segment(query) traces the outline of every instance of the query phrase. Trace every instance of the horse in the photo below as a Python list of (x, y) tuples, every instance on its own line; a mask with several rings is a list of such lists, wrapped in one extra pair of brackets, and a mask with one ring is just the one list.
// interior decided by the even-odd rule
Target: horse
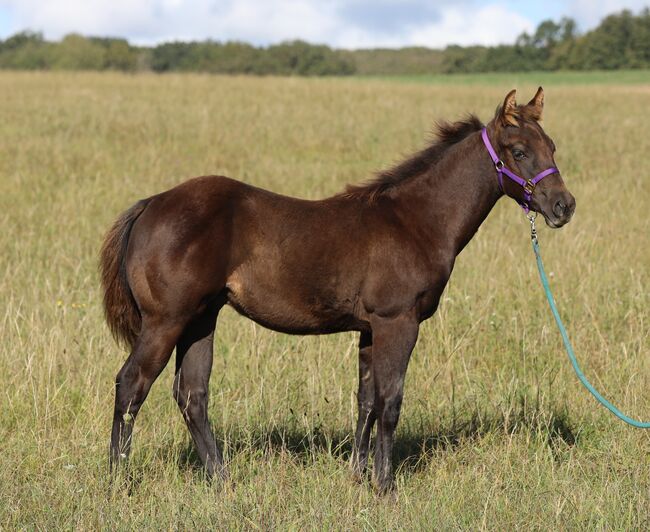
[(358, 414), (351, 461), (354, 477), (367, 478), (371, 432), (377, 424), (371, 481), (382, 494), (393, 489), (392, 449), (403, 397), (404, 378), (421, 322), (434, 315), (457, 258), (501, 196), (508, 196), (543, 216), (549, 227), (561, 227), (571, 219), (576, 205), (554, 163), (555, 145), (540, 125), (545, 95), (541, 87), (527, 105), (517, 105), (515, 90), (509, 92), (487, 125), (471, 114), (456, 123), (438, 122), (436, 138), (424, 149), (363, 185), (349, 186), (342, 192), (322, 200), (305, 200), (281, 195), (222, 176), (201, 176), (138, 202), (121, 215), (107, 233), (101, 251), (100, 266), (105, 316), (114, 338), (130, 347), (130, 354), (117, 375), (109, 463), (112, 471), (129, 456), (134, 421), (151, 387), (176, 350), (173, 391), (208, 477), (227, 478), (227, 469), (208, 420), (208, 384), (212, 366), (214, 333), (220, 309), (226, 304), (263, 327), (290, 334), (325, 334), (349, 331), (359, 332)]

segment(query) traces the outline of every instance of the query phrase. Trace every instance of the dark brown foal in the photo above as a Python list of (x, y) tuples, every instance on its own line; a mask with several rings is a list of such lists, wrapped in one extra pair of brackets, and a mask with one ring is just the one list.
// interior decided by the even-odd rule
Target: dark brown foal
[[(212, 362), (212, 347), (218, 312), (225, 303), (266, 328), (294, 334), (320, 334), (347, 331), (359, 331), (359, 413), (352, 457), (354, 474), (362, 479), (368, 466), (370, 434), (377, 424), (373, 477), (381, 492), (392, 488), (392, 449), (402, 401), (405, 375), (421, 322), (434, 314), (457, 257), (503, 193), (543, 214), (549, 226), (559, 227), (570, 220), (575, 204), (553, 162), (554, 144), (539, 125), (544, 101), (541, 88), (528, 105), (516, 106), (513, 90), (487, 127), (473, 116), (464, 121), (439, 126), (438, 141), (370, 183), (320, 201), (308, 201), (282, 196), (220, 176), (199, 177), (136, 204), (119, 218), (105, 239), (101, 262), (106, 318), (115, 336), (131, 346), (131, 354), (117, 376), (115, 409), (111, 442), (111, 464), (128, 457), (134, 420), (151, 386), (177, 348), (174, 394), (209, 476), (226, 476), (226, 470), (208, 420), (208, 385)], [(505, 167), (511, 177), (500, 186), (496, 171)], [(490, 154), (482, 137), (491, 141)]]

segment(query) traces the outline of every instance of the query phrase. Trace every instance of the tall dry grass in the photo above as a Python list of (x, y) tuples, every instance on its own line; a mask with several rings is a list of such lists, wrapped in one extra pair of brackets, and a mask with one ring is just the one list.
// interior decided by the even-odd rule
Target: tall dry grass
[[(292, 337), (269, 332), (226, 309), (219, 321), (212, 378), (210, 416), (230, 464), (234, 483), (222, 489), (204, 483), (189, 435), (171, 397), (172, 369), (168, 368), (154, 386), (136, 425), (130, 481), (110, 483), (106, 471), (114, 376), (126, 356), (112, 341), (102, 320), (96, 265), (101, 236), (118, 213), (137, 200), (197, 174), (221, 173), (283, 193), (311, 198), (329, 195), (420, 147), (435, 118), (453, 119), (473, 110), (487, 120), (510, 87), (507, 77), (481, 85), (404, 83), (376, 80), (251, 79), (241, 77), (1, 73), (0, 78), (0, 158), (2, 170), (0, 253), (0, 525), (4, 528), (332, 528), (339, 529), (432, 528), (590, 528), (641, 529), (650, 527), (650, 434), (620, 424), (580, 388), (568, 364), (538, 284), (525, 221), (515, 204), (503, 200), (459, 259), (439, 312), (424, 325), (407, 377), (405, 402), (397, 439), (398, 499), (389, 501), (350, 481), (347, 463), (355, 414), (356, 336)], [(546, 128), (558, 146), (557, 161), (579, 205), (573, 222), (561, 231), (541, 230), (541, 245), (559, 305), (585, 370), (596, 386), (631, 415), (650, 419), (650, 261), (648, 207), (650, 199), (650, 85), (547, 85)], [(536, 79), (519, 77), (520, 99), (533, 96)]]

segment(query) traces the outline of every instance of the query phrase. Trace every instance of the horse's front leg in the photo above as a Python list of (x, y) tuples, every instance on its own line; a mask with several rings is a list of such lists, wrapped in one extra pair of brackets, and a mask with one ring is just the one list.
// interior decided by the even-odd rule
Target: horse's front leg
[(392, 318), (371, 318), (372, 334), (372, 362), (375, 390), (375, 409), (378, 419), (373, 478), (376, 488), (382, 493), (390, 491), (393, 486), (392, 455), (395, 429), (398, 423), (403, 395), (404, 380), (411, 353), (417, 340), (419, 324), (414, 315), (405, 314)]
[(354, 446), (352, 456), (352, 473), (357, 480), (362, 481), (367, 467), (368, 460), (370, 436), (376, 420), (374, 378), (372, 366), (372, 333), (363, 331), (360, 336), (359, 347), (359, 383), (357, 401), (358, 399), (358, 420), (355, 435)]

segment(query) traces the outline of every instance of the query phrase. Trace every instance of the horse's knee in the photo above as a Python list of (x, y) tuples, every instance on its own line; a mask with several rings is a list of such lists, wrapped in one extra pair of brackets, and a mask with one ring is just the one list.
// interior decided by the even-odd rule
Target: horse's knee
[(122, 367), (117, 374), (115, 378), (115, 382), (116, 390), (120, 393), (125, 393), (129, 387), (130, 381), (133, 381), (132, 368), (129, 360)]
[(115, 380), (115, 387), (116, 391), (115, 398), (115, 413), (121, 416), (128, 414), (135, 416), (144, 400), (143, 386), (134, 375), (130, 366), (127, 363), (117, 374)]
[(135, 416), (144, 402), (151, 387), (159, 372), (133, 360), (127, 360), (116, 376), (115, 380), (116, 392), (115, 409), (117, 414), (123, 415), (128, 413)]
[(200, 388), (192, 388), (175, 383), (173, 393), (175, 399), (180, 409), (184, 416), (194, 419), (202, 415), (205, 411), (208, 397), (207, 390)]
[(401, 394), (388, 398), (383, 402), (383, 406), (381, 412), (381, 421), (384, 428), (391, 431), (395, 430), (398, 423), (401, 409), (402, 399)]
[(358, 400), (358, 409), (359, 413), (366, 414), (370, 413), (375, 411), (375, 403), (374, 398), (363, 398), (359, 397)]

